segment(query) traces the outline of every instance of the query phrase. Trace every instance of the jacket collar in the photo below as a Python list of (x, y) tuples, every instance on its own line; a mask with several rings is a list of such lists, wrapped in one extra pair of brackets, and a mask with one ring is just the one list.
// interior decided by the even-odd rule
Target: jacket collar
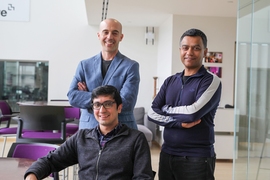
[[(199, 77), (205, 74), (207, 71), (204, 66), (205, 65), (202, 65), (196, 74), (191, 75), (191, 77)], [(181, 80), (184, 75), (184, 71), (186, 70), (183, 70), (180, 75), (181, 78)]]
[[(121, 125), (121, 129), (120, 127), (118, 131), (114, 136), (124, 135), (128, 135), (130, 130), (127, 126), (128, 125), (122, 124)], [(84, 136), (87, 138), (93, 138), (93, 137), (97, 139), (98, 139), (98, 129), (97, 127), (92, 129), (91, 130), (90, 128), (89, 133), (88, 133)]]
[(101, 52), (95, 57), (98, 57), (94, 60), (96, 61), (95, 64), (95, 69), (99, 72), (96, 74), (99, 74), (98, 80), (99, 79), (103, 79), (102, 83), (102, 85), (104, 85), (108, 84), (108, 83), (113, 76), (113, 75), (117, 69), (120, 64), (121, 64), (125, 57), (124, 55), (119, 52), (121, 51), (118, 51), (116, 55), (113, 59), (110, 65), (109, 69), (106, 74), (104, 78), (104, 80), (102, 77), (101, 66), (102, 60), (102, 56)]

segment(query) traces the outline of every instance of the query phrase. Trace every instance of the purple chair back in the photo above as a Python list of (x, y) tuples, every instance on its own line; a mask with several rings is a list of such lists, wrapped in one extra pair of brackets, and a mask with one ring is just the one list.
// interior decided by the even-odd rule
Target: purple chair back
[(49, 144), (35, 143), (14, 143), (14, 150), (11, 148), (13, 152), (12, 156), (10, 153), (10, 155), (11, 157), (24, 158), (35, 160), (36, 160), (41, 157), (46, 156), (49, 152), (54, 150), (59, 147), (58, 146), (58, 145)]
[[(8, 153), (7, 157), (20, 158), (24, 158), (31, 159), (36, 161), (39, 158), (46, 156), (49, 152), (54, 150), (58, 148), (59, 147), (58, 145), (43, 143), (13, 143)], [(49, 176), (51, 176), (55, 179), (53, 180), (59, 180), (59, 174), (58, 172), (55, 172)]]
[(74, 119), (79, 120), (80, 118), (80, 108), (72, 107), (68, 107), (64, 108), (65, 113), (65, 117), (69, 119)]

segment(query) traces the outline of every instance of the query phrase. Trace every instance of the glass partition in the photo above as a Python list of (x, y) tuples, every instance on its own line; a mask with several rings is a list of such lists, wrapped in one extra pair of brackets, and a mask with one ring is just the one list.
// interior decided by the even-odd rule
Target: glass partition
[(235, 146), (233, 175), (235, 180), (265, 180), (270, 178), (270, 133), (269, 129), (270, 113), (270, 106), (269, 102), (270, 98), (270, 17), (270, 5), (269, 1), (265, 1), (239, 0), (237, 38), (236, 74), (236, 80), (235, 121)]
[(47, 101), (48, 83), (48, 62), (37, 62), (15, 61), (0, 61), (0, 96), (1, 100), (7, 100), (11, 107), (14, 112), (17, 112), (19, 109), (16, 103), (20, 101)]

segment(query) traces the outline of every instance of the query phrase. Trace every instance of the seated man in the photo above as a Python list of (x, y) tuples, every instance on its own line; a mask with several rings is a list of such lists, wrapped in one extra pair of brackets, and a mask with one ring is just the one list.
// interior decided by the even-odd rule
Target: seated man
[(122, 100), (120, 95), (115, 87), (108, 85), (97, 88), (93, 90), (91, 98), (92, 107), (89, 111), (93, 112), (95, 117), (99, 124), (96, 128), (90, 129), (82, 129), (72, 136), (56, 150), (51, 152), (45, 157), (39, 159), (27, 170), (24, 176), (26, 180), (33, 180), (42, 179), (48, 176), (50, 173), (60, 171), (63, 169), (78, 163), (80, 169), (78, 173), (80, 180), (97, 179), (105, 180), (115, 179), (119, 180), (136, 179), (153, 180), (154, 178), (151, 162), (150, 150), (146, 139), (143, 133), (133, 129), (128, 128), (126, 125), (119, 123), (117, 114), (121, 112), (122, 104)]

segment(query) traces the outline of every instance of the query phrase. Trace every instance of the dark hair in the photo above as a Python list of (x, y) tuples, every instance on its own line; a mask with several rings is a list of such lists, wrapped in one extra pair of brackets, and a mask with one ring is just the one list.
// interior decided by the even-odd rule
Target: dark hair
[[(114, 86), (108, 85), (103, 85), (105, 86), (100, 86), (96, 88), (92, 91), (91, 100), (91, 105), (93, 102), (93, 100), (99, 96), (104, 95), (108, 95), (112, 97), (115, 101), (117, 105), (117, 108), (121, 103), (122, 105), (122, 99), (118, 91)], [(92, 107), (87, 110), (91, 113), (93, 112), (93, 111)]]
[(190, 29), (185, 32), (183, 34), (180, 39), (180, 46), (181, 44), (181, 43), (184, 37), (187, 36), (197, 36), (201, 37), (204, 47), (207, 48), (207, 38), (206, 36), (201, 30), (197, 29)]

